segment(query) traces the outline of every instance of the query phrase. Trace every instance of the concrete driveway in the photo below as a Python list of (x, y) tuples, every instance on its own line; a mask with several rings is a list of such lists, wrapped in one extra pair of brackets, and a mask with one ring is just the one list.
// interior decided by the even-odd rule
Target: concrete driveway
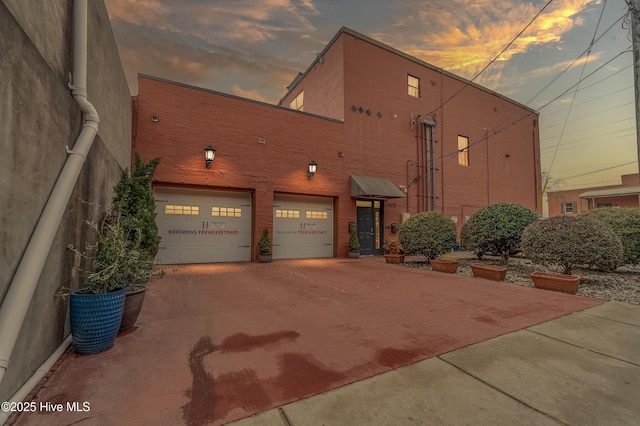
[(637, 424), (640, 414), (640, 308), (512, 285), (385, 264), (382, 258), (275, 261), (271, 263), (166, 266), (167, 277), (151, 284), (136, 330), (118, 337), (112, 350), (86, 357), (69, 352), (33, 397), (40, 402), (90, 402), (90, 411), (53, 413), (39, 412), (10, 419), (18, 425), (46, 424), (119, 425), (217, 425), (240, 419), (239, 425), (452, 424)]

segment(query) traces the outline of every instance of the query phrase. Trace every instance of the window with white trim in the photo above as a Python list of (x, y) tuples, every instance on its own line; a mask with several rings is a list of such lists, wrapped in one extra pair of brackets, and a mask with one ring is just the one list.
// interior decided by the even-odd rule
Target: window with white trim
[(562, 203), (562, 213), (565, 214), (573, 214), (577, 212), (576, 203), (574, 202), (564, 202), (566, 203)]

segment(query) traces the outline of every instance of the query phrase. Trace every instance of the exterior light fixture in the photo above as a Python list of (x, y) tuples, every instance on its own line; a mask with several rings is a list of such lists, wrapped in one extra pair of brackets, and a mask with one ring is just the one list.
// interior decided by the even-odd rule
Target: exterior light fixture
[(205, 153), (205, 157), (206, 167), (211, 169), (211, 165), (215, 157), (216, 151), (210, 144), (208, 147), (204, 149)]
[(313, 177), (316, 172), (317, 168), (317, 164), (316, 162), (312, 160), (309, 164), (308, 167), (307, 178), (310, 179)]

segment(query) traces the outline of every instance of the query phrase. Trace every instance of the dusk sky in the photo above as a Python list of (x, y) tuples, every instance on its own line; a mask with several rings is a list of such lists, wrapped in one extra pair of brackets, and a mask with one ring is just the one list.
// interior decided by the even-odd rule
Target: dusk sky
[[(267, 0), (262, 1), (170, 0), (105, 0), (132, 95), (137, 93), (137, 72), (274, 104), (278, 102), (297, 73), (305, 70), (341, 27), (345, 26), (457, 75), (470, 79), (491, 62), (530, 22), (549, 1), (489, 0)], [(628, 7), (624, 0), (553, 0), (512, 46), (478, 78), (476, 82), (539, 111), (543, 174), (549, 172), (555, 190), (620, 183), (620, 175), (638, 172), (631, 39), (624, 17)], [(569, 89), (578, 83), (581, 75), (586, 78), (579, 84), (577, 92)], [(594, 44), (589, 54), (584, 54), (594, 39)], [(560, 75), (574, 61), (569, 71)]]

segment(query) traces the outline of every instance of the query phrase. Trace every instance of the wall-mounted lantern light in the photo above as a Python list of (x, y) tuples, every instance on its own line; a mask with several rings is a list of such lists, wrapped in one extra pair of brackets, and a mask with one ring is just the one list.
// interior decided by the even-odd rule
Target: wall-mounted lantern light
[(205, 157), (206, 165), (207, 168), (210, 168), (213, 161), (215, 157), (216, 151), (210, 144), (208, 147), (204, 149), (205, 153)]
[(310, 179), (313, 177), (316, 172), (317, 168), (317, 164), (315, 161), (311, 161), (308, 166), (307, 178)]

